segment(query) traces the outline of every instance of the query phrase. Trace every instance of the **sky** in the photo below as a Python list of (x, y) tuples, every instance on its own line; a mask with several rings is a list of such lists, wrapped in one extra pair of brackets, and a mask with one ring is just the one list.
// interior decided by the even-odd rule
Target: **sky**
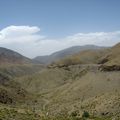
[(72, 46), (81, 45), (92, 44), (102, 46), (111, 46), (119, 42), (120, 42), (120, 0), (0, 0), (0, 47), (5, 47), (16, 51), (28, 57), (32, 58), (39, 55), (47, 55), (52, 53)]

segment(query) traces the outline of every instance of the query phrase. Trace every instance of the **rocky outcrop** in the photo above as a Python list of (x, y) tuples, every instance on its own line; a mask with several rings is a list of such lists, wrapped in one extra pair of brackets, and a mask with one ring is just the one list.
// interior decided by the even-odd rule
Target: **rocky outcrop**
[(109, 66), (105, 65), (101, 65), (99, 68), (100, 71), (120, 71), (120, 66), (118, 65), (113, 65)]
[(0, 103), (7, 104), (11, 104), (13, 101), (11, 97), (10, 99), (10, 94), (9, 96), (6, 90), (0, 90)]

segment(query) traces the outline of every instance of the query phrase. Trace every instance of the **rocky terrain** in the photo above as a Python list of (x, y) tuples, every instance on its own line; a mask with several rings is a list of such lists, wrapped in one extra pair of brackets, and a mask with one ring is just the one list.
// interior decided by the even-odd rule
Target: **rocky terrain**
[[(12, 57), (12, 59), (16, 60), (16, 64), (12, 64), (15, 62), (11, 62), (10, 57), (7, 61), (7, 64), (1, 64), (0, 68), (0, 120), (14, 120), (12, 119), (20, 120), (120, 120), (120, 53), (120, 43), (110, 48), (98, 49), (93, 50), (93, 49), (88, 50), (88, 49), (66, 56), (55, 61), (45, 66), (40, 64), (35, 64), (32, 62), (26, 62), (26, 60), (33, 61), (25, 57), (25, 60), (19, 59), (19, 63), (16, 58)], [(5, 54), (0, 60), (1, 63), (4, 63), (3, 59), (7, 58)], [(22, 60), (22, 65), (20, 61)]]

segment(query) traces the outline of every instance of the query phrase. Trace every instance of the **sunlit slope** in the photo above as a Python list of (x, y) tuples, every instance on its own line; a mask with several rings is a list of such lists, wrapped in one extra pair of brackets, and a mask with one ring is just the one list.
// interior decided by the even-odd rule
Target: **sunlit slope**
[(28, 75), (21, 77), (16, 78), (15, 81), (20, 82), (18, 83), (22, 83), (20, 84), (29, 91), (33, 93), (39, 94), (42, 93), (47, 92), (53, 89), (55, 89), (60, 86), (64, 84), (67, 79), (67, 77), (68, 77), (70, 73), (67, 71), (63, 69), (45, 69), (41, 70), (41, 71), (37, 73), (32, 75)]
[(113, 46), (107, 54), (105, 54), (101, 60), (101, 64), (102, 63), (109, 66), (116, 65), (120, 65), (120, 43), (116, 44), (118, 45)]
[(64, 58), (57, 61), (50, 65), (52, 66), (49, 67), (62, 66), (66, 66), (80, 64), (102, 64), (108, 66), (118, 65), (119, 67), (120, 63), (120, 43), (118, 43), (118, 44), (110, 48), (99, 50), (88, 50), (82, 51), (78, 53)]
[(120, 88), (120, 82), (119, 77), (120, 73), (119, 71), (113, 72), (115, 71), (109, 72), (103, 72), (99, 70), (99, 65), (82, 65), (84, 66), (78, 65), (71, 65), (71, 66), (59, 68), (46, 69), (35, 75), (34, 75), (23, 77), (16, 79), (16, 81), (19, 81), (22, 86), (28, 91), (32, 92), (40, 96), (40, 98), (38, 97), (39, 101), (43, 100), (43, 108), (54, 114), (54, 113), (58, 113), (65, 108), (69, 111), (74, 110), (78, 110), (81, 112), (85, 110), (90, 111), (88, 112), (93, 112), (97, 111), (97, 113), (96, 113), (98, 116), (105, 112), (109, 111), (109, 114), (113, 114), (115, 112), (118, 116), (119, 114), (119, 108), (120, 100), (119, 102)]
[(66, 57), (57, 61), (50, 65), (50, 67), (65, 66), (73, 65), (82, 64), (80, 65), (85, 64), (95, 64), (99, 63), (99, 62), (104, 55), (109, 52), (109, 49), (105, 49), (103, 50), (86, 50), (73, 55), (68, 57)]
[[(34, 108), (38, 112), (43, 112), (48, 113), (53, 116), (57, 115), (65, 111), (71, 113), (78, 110), (81, 116), (84, 111), (88, 111), (91, 115), (101, 117), (109, 117), (111, 118), (116, 117), (120, 117), (120, 78), (119, 80), (120, 73), (120, 69), (101, 69), (102, 67), (107, 66), (113, 66), (114, 65), (119, 66), (119, 51), (120, 49), (119, 44), (111, 48), (102, 50), (86, 50), (79, 53), (59, 60), (51, 64), (46, 67), (39, 65), (35, 64), (18, 64), (2, 65), (0, 68), (0, 73), (5, 77), (7, 74), (7, 78), (1, 79), (2, 81), (0, 87), (1, 89), (6, 91), (8, 98), (12, 96), (12, 100), (22, 104), (24, 107), (28, 105), (28, 102), (30, 108)], [(22, 90), (22, 94), (17, 94), (19, 87), (21, 92)], [(109, 57), (109, 59), (105, 60), (108, 55), (112, 57)], [(36, 101), (34, 102), (29, 103), (32, 99)], [(6, 82), (8, 76), (10, 79)], [(12, 95), (13, 90), (16, 92)], [(5, 80), (5, 86), (3, 83)], [(24, 97), (20, 96), (24, 94)], [(116, 60), (116, 62), (112, 62)]]

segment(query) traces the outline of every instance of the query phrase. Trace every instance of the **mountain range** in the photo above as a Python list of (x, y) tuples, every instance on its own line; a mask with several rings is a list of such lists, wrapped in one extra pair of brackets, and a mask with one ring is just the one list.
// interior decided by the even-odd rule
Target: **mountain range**
[(20, 120), (120, 120), (120, 58), (120, 42), (116, 45), (108, 48), (104, 47), (100, 47), (91, 45), (83, 46), (76, 46), (60, 51), (54, 53), (48, 56), (37, 57), (33, 59), (29, 59), (14, 51), (4, 48), (0, 48), (0, 119), (5, 120), (9, 120), (13, 119)]
[(69, 48), (56, 52), (50, 55), (42, 56), (38, 56), (34, 58), (35, 61), (42, 64), (47, 64), (51, 63), (55, 61), (63, 58), (77, 53), (81, 51), (88, 50), (105, 49), (104, 48), (106, 47), (102, 47), (93, 45), (87, 45), (83, 46), (73, 46)]

